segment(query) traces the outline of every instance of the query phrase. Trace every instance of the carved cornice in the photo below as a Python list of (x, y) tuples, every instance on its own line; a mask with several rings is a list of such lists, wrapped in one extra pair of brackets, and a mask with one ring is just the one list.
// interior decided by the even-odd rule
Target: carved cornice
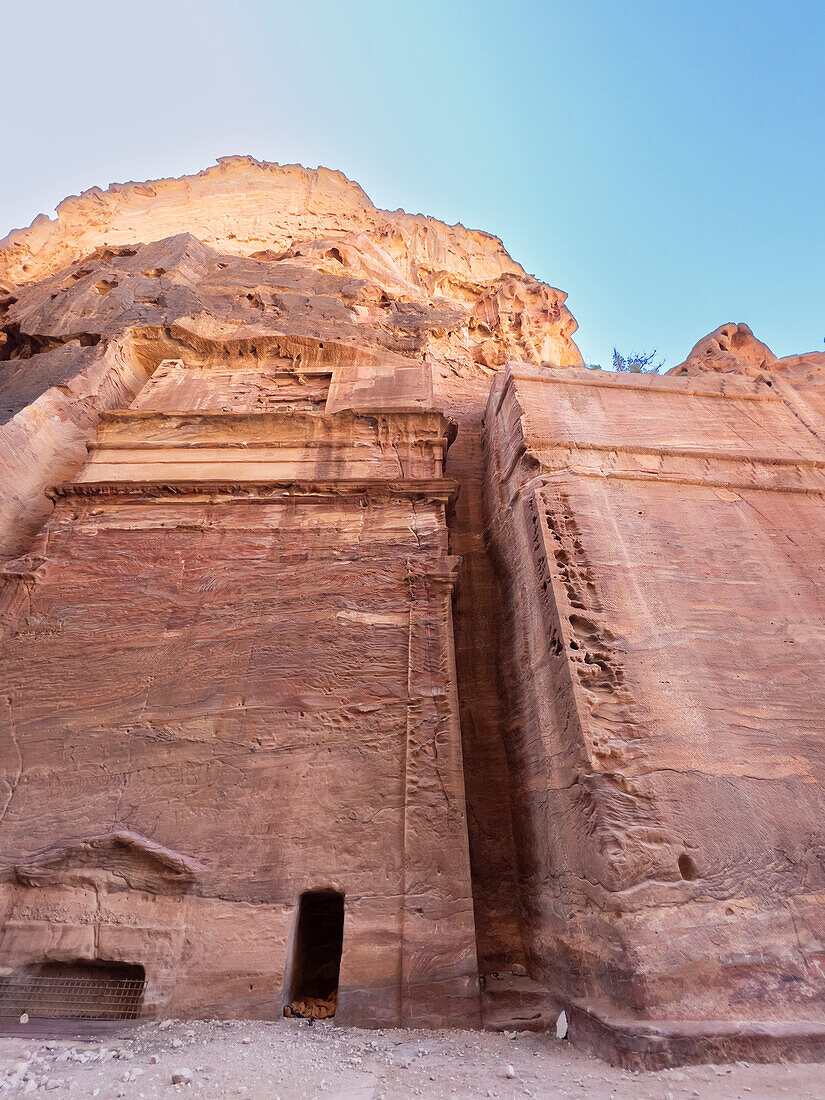
[(388, 409), (376, 408), (343, 409), (332, 412), (321, 410), (301, 410), (290, 408), (278, 408), (261, 412), (232, 412), (184, 409), (159, 411), (136, 409), (113, 410), (101, 412), (100, 425), (118, 425), (134, 423), (143, 427), (151, 424), (166, 425), (176, 422), (217, 425), (267, 425), (279, 426), (289, 422), (301, 421), (308, 424), (367, 423), (383, 422), (402, 425), (411, 421), (435, 425), (446, 435), (454, 422), (440, 410), (411, 406)]
[(228, 497), (250, 503), (269, 503), (290, 500), (328, 499), (334, 497), (363, 497), (374, 499), (393, 497), (436, 500), (445, 504), (454, 501), (459, 485), (451, 479), (400, 479), (280, 480), (262, 482), (234, 480), (234, 481), (205, 480), (171, 480), (72, 482), (53, 488), (47, 495), (52, 499), (103, 496), (128, 500), (156, 500), (196, 502), (196, 498)]

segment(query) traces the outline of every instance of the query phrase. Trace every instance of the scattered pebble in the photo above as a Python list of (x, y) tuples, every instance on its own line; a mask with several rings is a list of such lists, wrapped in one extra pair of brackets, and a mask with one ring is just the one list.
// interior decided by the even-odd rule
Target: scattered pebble
[(180, 1025), (173, 1056), (173, 1035), (160, 1021), (145, 1022), (130, 1030), (105, 1032), (105, 1043), (63, 1031), (60, 1040), (38, 1038), (16, 1030), (16, 1016), (5, 1036), (0, 1036), (0, 1100), (45, 1096), (137, 1100), (174, 1100), (175, 1095), (206, 1098), (234, 1095), (238, 1100), (299, 1100), (329, 1096), (394, 1100), (457, 1100), (469, 1096), (497, 1100), (535, 1100), (548, 1095), (589, 1100), (711, 1100), (721, 1096), (771, 1100), (775, 1097), (824, 1096), (825, 1067), (816, 1065), (766, 1065), (739, 1063), (719, 1066), (701, 1065), (650, 1073), (617, 1069), (554, 1037), (555, 1021), (547, 1035), (509, 1029), (505, 1032), (386, 1030), (366, 1032), (319, 1021), (310, 1029), (304, 1021), (245, 1021)]

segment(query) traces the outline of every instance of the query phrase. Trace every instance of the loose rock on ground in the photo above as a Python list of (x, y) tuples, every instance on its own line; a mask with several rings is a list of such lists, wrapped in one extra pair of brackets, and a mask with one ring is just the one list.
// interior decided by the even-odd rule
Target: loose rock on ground
[(802, 1097), (825, 1100), (825, 1065), (758, 1065), (694, 1066), (654, 1073), (635, 1073), (609, 1066), (549, 1034), (464, 1031), (361, 1030), (336, 1027), (328, 1022), (268, 1021), (146, 1023), (101, 1036), (80, 1038), (68, 1031), (58, 1037), (34, 1033), (15, 1023), (20, 1032), (0, 1037), (0, 1097), (28, 1095), (157, 1100), (178, 1095), (263, 1100), (302, 1100), (321, 1096), (333, 1100), (405, 1100), (409, 1097), (518, 1099), (586, 1097), (598, 1100), (693, 1100), (718, 1097), (727, 1100), (771, 1100)]

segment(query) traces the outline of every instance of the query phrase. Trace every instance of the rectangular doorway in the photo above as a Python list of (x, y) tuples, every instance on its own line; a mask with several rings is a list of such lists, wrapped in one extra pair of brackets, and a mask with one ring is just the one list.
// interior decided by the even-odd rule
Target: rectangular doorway
[(320, 1019), (333, 1017), (337, 1008), (339, 976), (343, 942), (344, 910), (344, 895), (333, 891), (315, 891), (305, 893), (300, 897), (294, 950), (289, 1000), (283, 1015)]

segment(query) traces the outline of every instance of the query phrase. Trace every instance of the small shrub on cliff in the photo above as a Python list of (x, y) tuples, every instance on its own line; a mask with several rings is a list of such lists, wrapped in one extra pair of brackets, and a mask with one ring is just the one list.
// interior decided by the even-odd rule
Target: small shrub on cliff
[(633, 373), (657, 373), (664, 364), (664, 359), (657, 363), (653, 363), (656, 353), (656, 348), (649, 354), (644, 352), (623, 356), (614, 346), (613, 353), (613, 370), (618, 372)]

